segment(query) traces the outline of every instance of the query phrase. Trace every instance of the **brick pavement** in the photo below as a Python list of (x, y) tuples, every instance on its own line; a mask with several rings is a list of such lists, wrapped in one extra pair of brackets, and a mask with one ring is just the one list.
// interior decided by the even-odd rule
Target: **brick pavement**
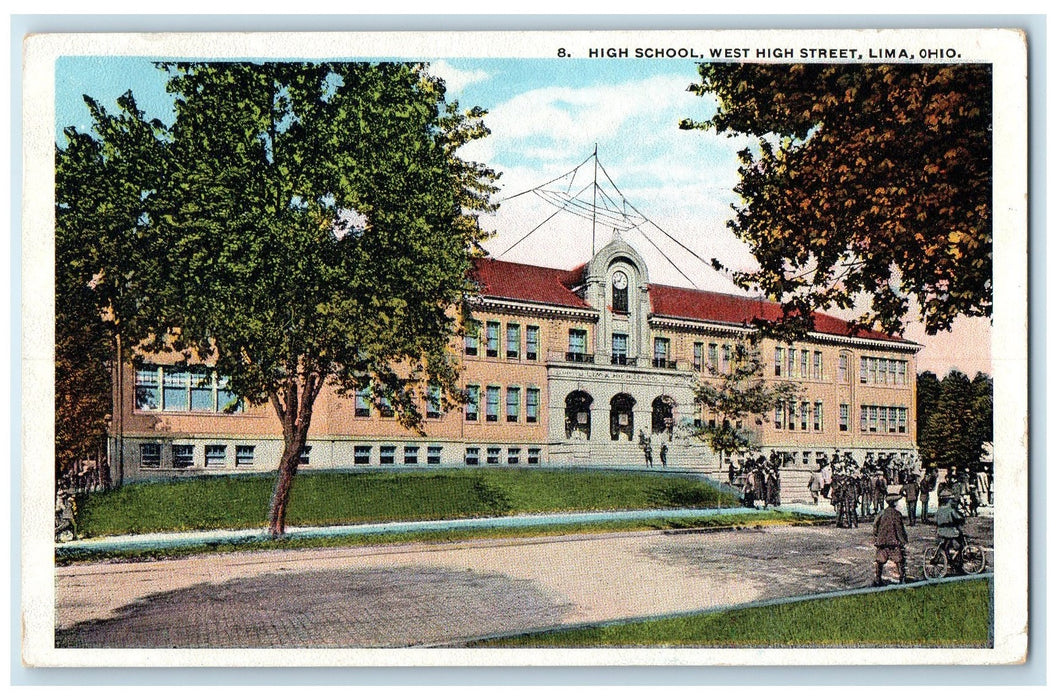
[[(709, 533), (646, 533), (465, 543), (461, 545), (398, 545), (330, 550), (244, 553), (131, 564), (86, 564), (57, 568), (57, 646), (88, 648), (295, 648), (406, 647), (567, 624), (679, 612), (767, 599), (866, 586), (872, 576), (871, 527), (843, 530), (830, 527), (776, 527)], [(934, 535), (934, 527), (911, 528), (912, 552), (920, 550)], [(969, 534), (990, 547), (990, 520), (975, 519)]]

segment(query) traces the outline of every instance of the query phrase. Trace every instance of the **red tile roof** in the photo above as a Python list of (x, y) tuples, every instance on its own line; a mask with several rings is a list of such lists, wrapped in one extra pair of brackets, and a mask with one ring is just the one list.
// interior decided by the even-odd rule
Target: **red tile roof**
[[(774, 302), (757, 298), (675, 287), (650, 283), (650, 300), (653, 313), (658, 316), (673, 318), (744, 325), (751, 324), (754, 320), (775, 321), (782, 317), (781, 305)], [(853, 330), (847, 321), (817, 312), (814, 316), (815, 332), (881, 340), (901, 340), (900, 338), (872, 330), (864, 329)]]
[(511, 300), (542, 303), (560, 306), (579, 308), (591, 308), (584, 300), (575, 294), (569, 289), (582, 281), (584, 266), (571, 271), (527, 265), (488, 258), (476, 260), (473, 277), (480, 283), (482, 295)]
[[(572, 292), (572, 288), (582, 283), (586, 266), (582, 265), (572, 270), (565, 270), (541, 267), (487, 258), (476, 260), (473, 277), (480, 283), (482, 295), (496, 298), (577, 308), (591, 308), (584, 300)], [(670, 318), (747, 325), (756, 320), (775, 321), (781, 317), (781, 305), (770, 301), (749, 297), (654, 284), (649, 285), (653, 315)], [(897, 337), (871, 330), (853, 330), (847, 321), (821, 313), (814, 315), (815, 331), (822, 333), (882, 340), (902, 340)]]

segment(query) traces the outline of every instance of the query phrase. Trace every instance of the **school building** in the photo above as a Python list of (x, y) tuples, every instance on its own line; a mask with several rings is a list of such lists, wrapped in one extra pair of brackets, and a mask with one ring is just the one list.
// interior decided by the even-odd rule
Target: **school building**
[[(326, 388), (318, 397), (302, 469), (470, 466), (646, 468), (642, 439), (649, 438), (654, 468), (660, 470), (663, 447), (669, 470), (696, 471), (725, 482), (728, 468), (692, 431), (713, 418), (695, 400), (695, 387), (710, 377), (709, 367), (728, 371), (735, 347), (753, 333), (752, 320), (779, 318), (778, 305), (752, 298), (651, 283), (644, 259), (618, 236), (583, 265), (569, 271), (490, 259), (478, 260), (475, 271), (482, 293), (474, 305), (472, 331), (451, 345), (462, 357), (461, 380), (469, 397), (465, 406), (445, 412), (434, 396), (425, 398), (424, 437), (403, 428), (365, 395), (342, 397)], [(786, 343), (764, 338), (758, 344), (768, 381), (795, 381), (802, 389), (800, 398), (752, 421), (762, 452), (779, 451), (788, 457), (781, 479), (784, 499), (806, 497), (807, 476), (821, 456), (850, 451), (861, 464), (868, 455), (912, 455), (915, 449), (915, 343), (873, 331), (853, 330), (842, 320), (818, 314), (814, 332), (802, 341)], [(123, 481), (189, 475), (275, 470), (283, 447), (280, 425), (271, 406), (241, 406), (232, 414), (223, 409), (238, 400), (209, 368), (181, 368), (160, 359), (154, 364), (123, 368), (112, 440), (111, 468)]]

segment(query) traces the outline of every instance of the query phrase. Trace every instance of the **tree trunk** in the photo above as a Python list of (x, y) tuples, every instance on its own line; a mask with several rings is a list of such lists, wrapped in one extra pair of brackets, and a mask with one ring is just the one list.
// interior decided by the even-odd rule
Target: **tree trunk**
[(272, 393), (269, 398), (282, 423), (284, 440), (284, 446), (270, 508), (269, 519), (269, 535), (275, 539), (285, 536), (285, 523), (292, 485), (300, 460), (300, 456), (305, 446), (311, 421), (314, 402), (322, 385), (322, 377), (312, 372), (304, 380), (303, 392), (299, 379), (293, 378), (287, 381), (281, 396), (277, 393)]
[(285, 522), (292, 484), (298, 468), (301, 454), (307, 440), (307, 433), (299, 431), (301, 436), (294, 435), (292, 440), (284, 435), (284, 450), (280, 461), (276, 483), (274, 489), (270, 507), (269, 526), (269, 535), (274, 538), (279, 538), (285, 536)]

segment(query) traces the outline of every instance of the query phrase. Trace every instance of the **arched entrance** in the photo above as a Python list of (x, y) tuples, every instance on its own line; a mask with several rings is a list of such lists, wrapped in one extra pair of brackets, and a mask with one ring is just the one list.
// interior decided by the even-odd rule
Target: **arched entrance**
[(580, 440), (589, 440), (591, 433), (591, 406), (594, 399), (584, 391), (576, 390), (567, 395), (565, 402), (565, 426), (567, 439)]
[(633, 409), (636, 401), (631, 395), (624, 393), (618, 393), (611, 399), (610, 420), (610, 430), (611, 440), (622, 440), (632, 441), (634, 434), (634, 420)]
[(652, 404), (652, 414), (651, 429), (653, 434), (667, 433), (670, 440), (672, 436), (674, 427), (674, 410), (675, 402), (671, 397), (663, 395), (656, 398)]

